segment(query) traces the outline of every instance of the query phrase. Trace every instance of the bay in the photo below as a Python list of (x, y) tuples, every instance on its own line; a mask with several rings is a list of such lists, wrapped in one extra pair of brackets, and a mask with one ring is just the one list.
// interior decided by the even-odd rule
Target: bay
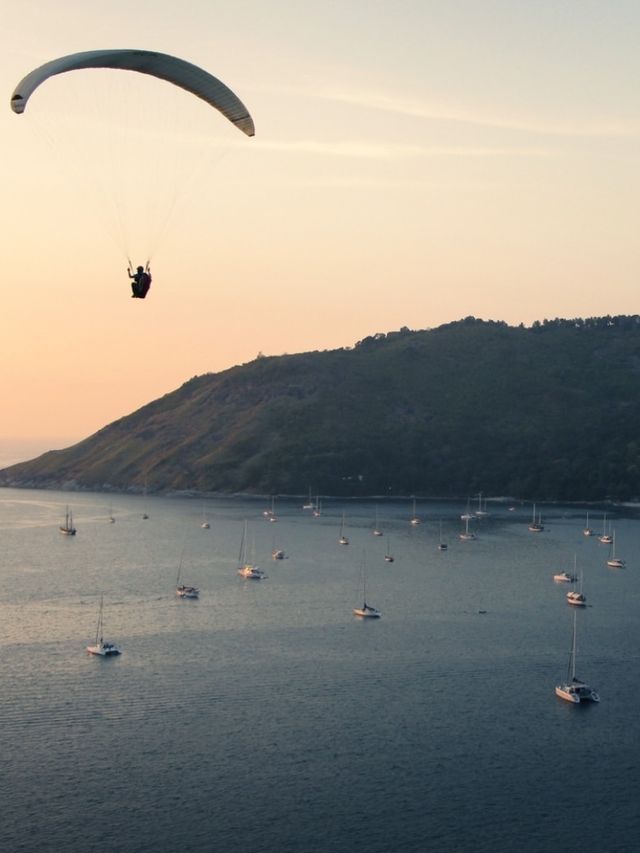
[[(267, 500), (167, 498), (1, 489), (0, 494), (0, 681), (2, 848), (9, 851), (89, 853), (107, 850), (126, 853), (200, 851), (323, 851), (474, 851), (560, 851), (570, 839), (585, 851), (636, 851), (640, 836), (636, 797), (640, 777), (635, 700), (639, 690), (638, 639), (640, 524), (633, 510), (615, 512), (617, 552), (628, 560), (626, 570), (607, 569), (605, 545), (583, 536), (584, 510), (573, 507), (542, 507), (545, 533), (528, 533), (531, 506), (488, 505), (490, 516), (473, 524), (479, 539), (460, 542), (462, 504), (418, 501), (422, 525), (410, 526), (411, 502), (378, 501), (378, 522), (386, 536), (373, 538), (374, 501), (325, 501), (320, 519), (301, 509), (301, 501), (276, 500), (277, 524), (264, 517)], [(571, 610), (552, 574), (572, 569), (575, 555), (589, 606), (578, 614), (578, 672), (602, 695), (600, 705), (573, 707), (555, 697), (554, 685), (565, 676), (571, 633)], [(243, 581), (235, 572), (244, 520), (256, 560), (270, 577), (262, 582)], [(118, 658), (96, 659), (84, 651), (94, 637), (100, 595), (104, 595), (105, 638), (122, 646)], [(369, 601), (383, 612), (381, 620), (357, 620), (351, 612), (361, 601), (364, 563)], [(179, 563), (182, 582), (200, 587), (199, 601), (180, 600), (174, 593)], [(57, 532), (69, 504), (78, 533), (70, 538)], [(350, 546), (337, 543), (343, 513)], [(438, 552), (440, 521), (450, 549)], [(285, 549), (287, 560), (271, 561), (274, 546)], [(389, 544), (395, 563), (382, 559)]]

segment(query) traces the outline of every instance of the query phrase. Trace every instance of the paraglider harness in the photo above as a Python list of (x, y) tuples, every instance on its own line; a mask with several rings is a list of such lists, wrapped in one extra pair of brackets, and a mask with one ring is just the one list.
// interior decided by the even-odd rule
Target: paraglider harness
[(132, 293), (132, 298), (139, 298), (144, 299), (149, 291), (151, 285), (152, 279), (149, 266), (149, 262), (146, 263), (145, 268), (138, 267), (136, 272), (132, 274), (132, 265), (130, 261), (127, 270), (131, 281)]

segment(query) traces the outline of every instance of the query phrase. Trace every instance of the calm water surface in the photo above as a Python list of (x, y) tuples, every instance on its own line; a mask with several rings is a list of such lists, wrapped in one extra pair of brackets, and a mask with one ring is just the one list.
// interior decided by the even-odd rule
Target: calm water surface
[[(640, 609), (640, 522), (632, 515), (614, 517), (618, 553), (627, 559), (626, 570), (606, 569), (607, 547), (582, 535), (583, 510), (561, 507), (546, 511), (544, 534), (528, 533), (531, 508), (489, 507), (490, 517), (476, 523), (477, 541), (459, 542), (464, 506), (419, 502), (420, 527), (409, 526), (410, 503), (377, 504), (382, 537), (373, 537), (374, 503), (326, 503), (321, 518), (313, 518), (295, 502), (276, 502), (277, 524), (263, 518), (264, 503), (254, 501), (113, 497), (114, 524), (108, 524), (109, 499), (101, 495), (2, 489), (0, 498), (0, 849), (9, 853), (121, 851), (125, 853), (203, 853), (207, 851), (309, 853), (423, 851), (433, 853), (535, 853), (568, 849), (622, 853), (640, 850), (638, 725)], [(602, 700), (597, 706), (573, 707), (554, 696), (554, 686), (566, 673), (572, 613), (552, 574), (573, 568), (575, 554), (589, 607), (578, 613), (578, 673), (599, 690)], [(235, 571), (245, 518), (255, 558), (269, 576), (264, 582), (243, 581)], [(104, 595), (105, 638), (122, 646), (119, 658), (95, 659), (83, 650), (94, 639), (100, 593)], [(363, 565), (369, 601), (384, 613), (379, 621), (358, 621), (350, 611), (362, 601)], [(178, 600), (174, 593), (179, 564), (182, 582), (201, 587), (199, 601)], [(77, 537), (58, 534), (67, 503), (73, 509)], [(337, 544), (343, 510), (350, 546)], [(450, 550), (437, 551), (440, 519)], [(272, 547), (285, 548), (287, 560), (271, 561)], [(392, 565), (382, 559), (388, 546), (396, 559)]]

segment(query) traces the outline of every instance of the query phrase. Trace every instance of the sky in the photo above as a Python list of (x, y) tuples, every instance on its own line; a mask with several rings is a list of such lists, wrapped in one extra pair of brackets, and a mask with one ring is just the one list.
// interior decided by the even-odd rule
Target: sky
[[(0, 73), (7, 105), (0, 115), (2, 330), (0, 337), (0, 465), (51, 447), (66, 447), (199, 375), (271, 355), (350, 346), (368, 335), (402, 328), (426, 329), (470, 315), (524, 325), (546, 318), (638, 313), (640, 148), (640, 4), (632, 0), (354, 0), (110, 0), (6, 1), (0, 38)], [(13, 88), (34, 67), (69, 52), (129, 46), (170, 53), (201, 66), (231, 87), (253, 114), (257, 134), (250, 140), (204, 103), (164, 82), (121, 71), (77, 71), (48, 81), (34, 94), (23, 116), (14, 115), (8, 105)], [(141, 264), (151, 255), (152, 291), (145, 301), (130, 299), (126, 260)]]

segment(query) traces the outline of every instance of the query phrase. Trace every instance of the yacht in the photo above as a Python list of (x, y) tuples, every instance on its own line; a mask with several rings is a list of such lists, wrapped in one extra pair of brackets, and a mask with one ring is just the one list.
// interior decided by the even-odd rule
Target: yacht
[(610, 568), (625, 568), (626, 564), (625, 560), (621, 558), (616, 556), (615, 537), (615, 529), (612, 534), (611, 552), (607, 561), (607, 566)]
[(572, 583), (576, 580), (575, 576), (565, 571), (552, 576), (555, 582), (568, 583)]
[(238, 565), (238, 574), (245, 579), (260, 580), (268, 578), (266, 573), (259, 568), (247, 560), (247, 523), (245, 520), (241, 541)]
[(86, 651), (91, 654), (101, 656), (114, 656), (121, 653), (120, 647), (112, 643), (104, 641), (103, 636), (103, 596), (101, 596), (95, 641), (94, 644), (86, 647)]
[(353, 608), (353, 614), (360, 617), (367, 618), (380, 618), (382, 614), (379, 610), (371, 606), (364, 602), (361, 608)]
[(582, 702), (599, 702), (600, 698), (597, 692), (586, 683), (580, 679), (576, 677), (576, 614), (574, 611), (572, 645), (570, 656), (567, 678), (564, 683), (555, 686), (555, 693), (559, 697), (574, 704), (578, 704)]
[(599, 541), (604, 544), (613, 544), (613, 536), (608, 532), (607, 525), (607, 520), (606, 514), (604, 514), (603, 521), (603, 532), (599, 537)]
[(590, 527), (589, 522), (589, 514), (587, 511), (585, 526), (583, 530), (583, 535), (589, 537), (593, 536), (594, 532), (592, 528)]
[(340, 530), (340, 535), (338, 541), (339, 545), (349, 545), (349, 541), (348, 537), (344, 533), (345, 519), (345, 515), (343, 512)]
[(272, 560), (281, 560), (285, 559), (285, 554), (284, 550), (276, 547), (272, 549)]
[(458, 535), (461, 540), (475, 540), (477, 535), (469, 530), (469, 524), (470, 516), (465, 519), (465, 530)]
[(410, 519), (410, 525), (416, 526), (421, 524), (421, 519), (417, 516), (416, 509), (416, 501), (414, 498), (413, 503), (413, 510), (412, 515)]
[(542, 532), (544, 531), (544, 527), (541, 518), (541, 513), (536, 517), (536, 506), (534, 503), (533, 507), (533, 511), (532, 520), (529, 525), (528, 530), (535, 533)]

